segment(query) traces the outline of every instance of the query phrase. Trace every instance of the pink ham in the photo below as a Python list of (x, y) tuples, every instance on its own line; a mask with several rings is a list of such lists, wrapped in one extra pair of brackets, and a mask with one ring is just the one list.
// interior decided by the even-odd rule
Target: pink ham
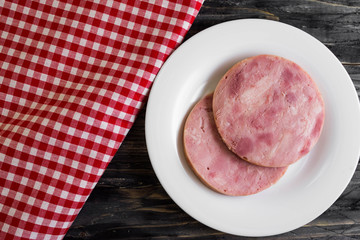
[(269, 187), (277, 181), (285, 172), (287, 168), (271, 168), (263, 167), (251, 164), (239, 158), (228, 149), (221, 139), (217, 131), (213, 116), (212, 107), (212, 93), (199, 101), (192, 110), (187, 119), (185, 124), (183, 137), (184, 143), (184, 147), (187, 159), (197, 176), (206, 184), (211, 188), (221, 193), (234, 196), (255, 194)]
[(323, 126), (325, 116), (323, 99), (315, 83), (305, 71), (295, 63), (281, 57), (269, 55), (261, 55), (248, 58), (234, 65), (222, 78), (218, 84), (214, 93), (213, 106), (216, 125), (221, 136), (228, 148), (242, 158), (254, 164), (270, 167), (281, 167), (290, 165), (308, 153), (318, 140)]

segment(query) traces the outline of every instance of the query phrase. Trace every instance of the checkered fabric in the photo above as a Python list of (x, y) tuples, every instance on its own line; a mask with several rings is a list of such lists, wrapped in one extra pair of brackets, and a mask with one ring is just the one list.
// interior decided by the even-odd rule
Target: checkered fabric
[(202, 4), (202, 0), (194, 0), (102, 1), (98, 0), (84, 1), (7, 1), (1, 0), (0, 5), (0, 228), (0, 239), (62, 239), (126, 135), (145, 99), (156, 75), (166, 58), (180, 43), (190, 27)]

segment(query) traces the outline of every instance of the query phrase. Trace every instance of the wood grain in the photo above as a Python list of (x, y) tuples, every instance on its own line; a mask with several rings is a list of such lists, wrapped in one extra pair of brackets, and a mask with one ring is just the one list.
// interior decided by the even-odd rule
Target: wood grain
[[(140, 113), (133, 127), (97, 185), (79, 215), (66, 235), (65, 239), (172, 239), (251, 239), (244, 237), (237, 237), (214, 230), (196, 221), (179, 208), (169, 197), (161, 186), (152, 168), (146, 148), (144, 128), (146, 106)], [(280, 1), (232, 0), (206, 0), (199, 14), (189, 32), (185, 40), (200, 31), (215, 24), (235, 19), (252, 18), (263, 18), (290, 24), (307, 32), (325, 44), (340, 60), (350, 75), (358, 94), (360, 94), (360, 1), (356, 0), (327, 1), (313, 0)], [(337, 201), (325, 212), (319, 217), (303, 227), (281, 235), (266, 238), (266, 239), (360, 239), (360, 163), (349, 185)]]

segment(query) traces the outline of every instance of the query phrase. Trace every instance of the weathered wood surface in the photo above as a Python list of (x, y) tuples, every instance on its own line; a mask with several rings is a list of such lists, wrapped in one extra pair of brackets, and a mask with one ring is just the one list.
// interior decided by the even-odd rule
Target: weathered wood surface
[[(146, 147), (144, 130), (145, 120), (145, 107), (141, 112), (129, 134), (92, 193), (84, 207), (68, 232), (65, 239), (170, 239), (174, 238), (201, 239), (249, 239), (244, 237), (237, 237), (214, 230), (196, 221), (180, 209), (169, 197), (161, 186), (151, 166)], [(340, 1), (329, 0), (325, 1), (315, 0), (280, 1), (230, 0), (225, 1), (217, 0), (206, 0), (187, 37), (187, 38), (204, 29), (218, 23), (234, 19), (253, 18), (265, 18), (290, 24), (311, 34), (325, 44), (340, 60), (348, 71), (359, 95), (360, 87), (360, 1), (356, 0)], [(280, 235), (266, 238), (266, 239), (360, 239), (360, 163), (350, 183), (342, 195), (328, 210), (315, 220), (296, 230)]]

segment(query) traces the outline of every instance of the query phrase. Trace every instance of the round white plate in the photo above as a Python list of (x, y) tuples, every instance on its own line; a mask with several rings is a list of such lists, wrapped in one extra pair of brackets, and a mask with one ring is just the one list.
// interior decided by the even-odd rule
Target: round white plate
[[(360, 151), (360, 111), (358, 97), (349, 75), (335, 56), (320, 42), (308, 34), (294, 27), (278, 22), (266, 20), (247, 19), (227, 22), (209, 28), (192, 37), (180, 46), (168, 59), (161, 69), (152, 88), (147, 107), (145, 128), (147, 147), (153, 168), (162, 185), (173, 200), (187, 213), (204, 224), (227, 233), (246, 236), (265, 236), (279, 234), (301, 227), (317, 217), (330, 207), (341, 194), (349, 182), (356, 168)], [(183, 151), (182, 136), (183, 126), (187, 115), (196, 102), (204, 95), (213, 91), (221, 76), (235, 63), (245, 58), (260, 54), (272, 54), (284, 57), (295, 62), (311, 75), (318, 86), (324, 98), (326, 114), (323, 131), (318, 143), (307, 156), (290, 166), (284, 177), (267, 190), (254, 195), (242, 197), (233, 197), (222, 195), (211, 190), (199, 181), (187, 164)]]

